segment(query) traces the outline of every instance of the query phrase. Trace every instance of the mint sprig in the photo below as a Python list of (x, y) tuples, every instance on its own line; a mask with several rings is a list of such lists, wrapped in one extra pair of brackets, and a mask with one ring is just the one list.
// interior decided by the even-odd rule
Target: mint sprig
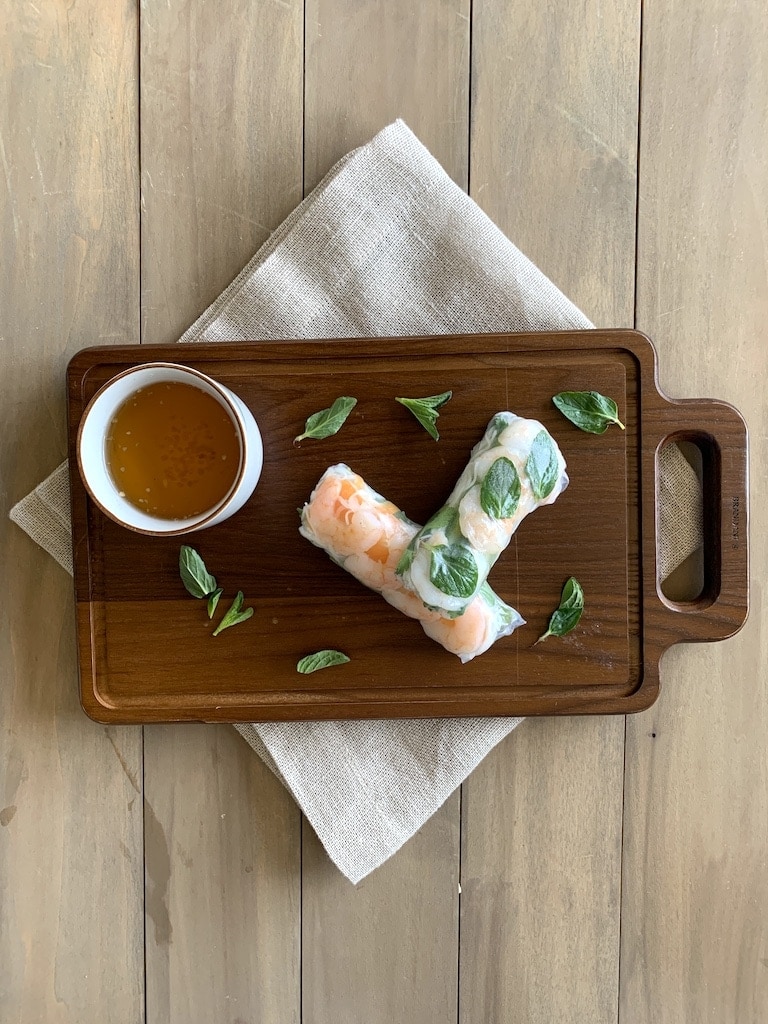
[(452, 398), (452, 391), (448, 391), (438, 395), (416, 398), (397, 397), (395, 400), (409, 410), (435, 441), (439, 439), (436, 423), (439, 415), (438, 410)]
[(343, 396), (336, 399), (330, 407), (314, 413), (307, 418), (304, 432), (294, 439), (294, 444), (308, 438), (313, 439), (324, 439), (337, 433), (348, 417), (354, 407), (357, 403), (357, 399), (349, 396)]
[(583, 431), (598, 434), (604, 433), (610, 424), (614, 424), (624, 431), (625, 427), (618, 417), (618, 407), (615, 401), (595, 391), (561, 392), (552, 397), (552, 401), (563, 415)]
[(310, 674), (320, 670), (349, 662), (350, 658), (341, 651), (330, 649), (324, 649), (304, 657), (299, 660), (296, 667), (297, 671), (302, 674)]
[[(181, 545), (179, 557), (179, 569), (182, 582), (188, 593), (196, 599), (206, 599), (208, 618), (212, 620), (224, 588), (217, 586), (216, 577), (209, 573), (203, 559), (195, 549), (187, 545)], [(217, 636), (221, 631), (247, 619), (253, 615), (253, 608), (242, 610), (244, 599), (243, 592), (239, 591), (225, 615), (212, 635)]]
[(250, 618), (255, 613), (252, 607), (243, 610), (244, 596), (242, 591), (238, 591), (232, 603), (219, 624), (213, 632), (214, 637), (219, 635), (223, 630), (240, 623)]
[(564, 636), (576, 627), (582, 616), (584, 608), (584, 596), (582, 587), (574, 577), (570, 577), (563, 588), (559, 606), (551, 616), (546, 632), (539, 637), (534, 646), (550, 636)]
[(211, 597), (217, 588), (216, 578), (208, 572), (204, 561), (195, 549), (187, 545), (181, 545), (179, 560), (179, 569), (182, 582), (185, 588), (194, 598), (201, 599)]
[(219, 600), (223, 593), (223, 588), (219, 587), (208, 596), (207, 607), (208, 615), (209, 619), (212, 619), (216, 609)]

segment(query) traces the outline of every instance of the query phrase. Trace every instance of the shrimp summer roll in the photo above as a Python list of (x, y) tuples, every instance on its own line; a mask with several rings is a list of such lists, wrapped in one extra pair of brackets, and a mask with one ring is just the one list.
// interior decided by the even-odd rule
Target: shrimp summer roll
[(427, 608), (396, 573), (396, 567), (420, 529), (398, 507), (380, 495), (346, 465), (338, 464), (326, 470), (301, 511), (300, 533), (326, 553), (360, 582), (380, 594), (392, 605), (406, 615), (419, 621), (426, 634), (465, 663), (487, 650), (499, 638), (510, 634), (524, 622), (518, 612), (501, 600), (487, 584), (479, 588), (477, 595), (461, 617), (451, 617)]
[(499, 412), (490, 422), (481, 441), (473, 449), (468, 463), (445, 504), (412, 539), (397, 571), (407, 589), (416, 594), (428, 608), (439, 610), (445, 615), (464, 615), (484, 584), (488, 574), (524, 518), (541, 505), (552, 504), (568, 485), (565, 460), (553, 438), (540, 422), (519, 417), (510, 412)]

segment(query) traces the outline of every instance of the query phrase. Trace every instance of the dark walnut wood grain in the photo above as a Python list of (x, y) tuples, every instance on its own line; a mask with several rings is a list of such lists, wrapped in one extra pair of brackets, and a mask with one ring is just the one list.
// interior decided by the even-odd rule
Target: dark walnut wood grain
[[(549, 334), (171, 346), (87, 349), (73, 358), (68, 371), (70, 456), (83, 408), (98, 387), (126, 366), (159, 358), (197, 367), (236, 391), (253, 411), (266, 441), (264, 473), (250, 503), (228, 522), (190, 537), (230, 599), (241, 588), (256, 612), (250, 621), (213, 638), (203, 603), (187, 596), (178, 577), (179, 539), (143, 538), (112, 523), (89, 502), (71, 457), (72, 514), (82, 704), (88, 715), (103, 722), (204, 721), (610, 713), (634, 712), (650, 706), (659, 691), (659, 662), (666, 648), (679, 641), (720, 640), (738, 630), (747, 615), (747, 444), (745, 422), (731, 406), (710, 400), (670, 402), (656, 390), (654, 347), (643, 335), (629, 331), (588, 331)], [(492, 414), (505, 409), (542, 420), (559, 442), (568, 464), (570, 486), (557, 503), (528, 517), (493, 570), (489, 581), (528, 623), (466, 666), (426, 637), (420, 627), (368, 591), (299, 535), (297, 511), (327, 466), (344, 461), (421, 523), (446, 497)], [(656, 454), (667, 439), (695, 439), (705, 452), (706, 586), (701, 598), (689, 605), (673, 605), (661, 596), (656, 577)], [(627, 429), (598, 436), (580, 432), (553, 407), (550, 396), (562, 390), (591, 390), (615, 397)], [(579, 578), (586, 596), (584, 617), (573, 633), (535, 646), (569, 574)], [(358, 397), (358, 405), (341, 431), (329, 439), (292, 444), (307, 416), (343, 393)], [(455, 396), (440, 416), (441, 441), (435, 443), (393, 397), (431, 394), (451, 388)], [(342, 649), (352, 658), (348, 665), (305, 677), (295, 673), (297, 658), (324, 646)]]

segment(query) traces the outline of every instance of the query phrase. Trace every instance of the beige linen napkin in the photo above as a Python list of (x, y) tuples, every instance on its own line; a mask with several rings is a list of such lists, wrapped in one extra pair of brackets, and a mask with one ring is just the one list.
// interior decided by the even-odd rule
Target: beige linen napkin
[[(340, 161), (272, 236), (230, 286), (183, 336), (182, 342), (296, 338), (353, 337), (589, 328), (588, 319), (504, 236), (469, 197), (458, 188), (401, 120)], [(291, 791), (335, 864), (355, 883), (392, 855), (440, 806), (496, 744), (520, 723), (521, 719), (466, 719), (460, 720), (280, 723), (237, 726), (239, 732)], [(71, 572), (66, 466), (61, 468), (11, 511), (11, 517)], [(673, 550), (664, 565), (675, 567), (696, 547), (695, 531), (688, 531), (685, 548)], [(685, 459), (675, 465), (691, 487), (699, 485)]]

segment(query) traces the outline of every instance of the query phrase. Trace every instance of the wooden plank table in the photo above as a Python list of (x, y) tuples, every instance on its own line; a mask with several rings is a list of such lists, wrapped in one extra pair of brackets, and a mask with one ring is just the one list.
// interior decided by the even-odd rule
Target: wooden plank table
[[(768, 312), (768, 51), (761, 0), (568, 2), (284, 0), (118, 4), (81, 0), (5, 6), (0, 81), (0, 493), (0, 560), (6, 576), (0, 621), (0, 1021), (66, 1024), (240, 1024), (244, 1022), (532, 1024), (761, 1024), (768, 1019), (768, 685), (763, 588), (768, 530), (765, 320)], [(174, 341), (335, 160), (397, 116), (402, 116), (453, 177), (554, 281), (600, 326), (637, 326), (656, 339), (663, 385), (672, 395), (725, 397), (743, 410), (751, 427), (753, 608), (747, 627), (727, 644), (675, 649), (664, 660), (662, 698), (649, 712), (631, 719), (530, 720), (509, 736), (400, 853), (355, 889), (336, 871), (285, 791), (231, 727), (104, 728), (87, 721), (77, 706), (71, 581), (4, 513), (57, 464), (64, 452), (63, 366), (86, 344)]]

